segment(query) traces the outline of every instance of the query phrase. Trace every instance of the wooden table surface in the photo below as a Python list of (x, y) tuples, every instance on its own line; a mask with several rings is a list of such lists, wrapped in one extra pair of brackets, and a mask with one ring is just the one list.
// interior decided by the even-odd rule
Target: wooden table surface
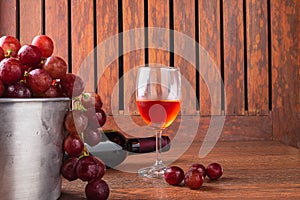
[[(300, 149), (296, 148), (272, 141), (258, 141), (244, 142), (237, 141), (233, 142), (219, 142), (207, 156), (201, 159), (198, 157), (199, 149), (201, 143), (193, 143), (183, 155), (172, 164), (179, 166), (186, 170), (191, 164), (196, 162), (204, 164), (205, 166), (212, 162), (217, 162), (223, 165), (224, 171), (222, 178), (216, 181), (210, 181), (206, 179), (202, 187), (198, 190), (191, 190), (182, 186), (173, 186), (169, 185), (162, 179), (147, 179), (139, 177), (136, 173), (123, 172), (122, 170), (108, 169), (104, 177), (110, 188), (110, 194), (109, 199), (207, 199), (300, 199)], [(71, 182), (63, 180), (61, 200), (81, 200), (85, 199), (84, 188), (86, 184), (79, 180)], [(139, 160), (134, 156), (128, 156), (127, 166), (133, 165)]]

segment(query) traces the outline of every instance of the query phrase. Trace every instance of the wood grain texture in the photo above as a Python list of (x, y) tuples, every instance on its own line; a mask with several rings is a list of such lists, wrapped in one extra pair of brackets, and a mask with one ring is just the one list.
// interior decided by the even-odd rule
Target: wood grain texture
[(145, 64), (145, 52), (144, 48), (140, 49), (142, 47), (144, 47), (145, 42), (145, 38), (144, 31), (140, 29), (144, 27), (144, 1), (136, 0), (122, 0), (123, 6), (122, 12), (123, 14), (123, 32), (125, 32), (123, 39), (124, 65), (124, 99), (124, 114), (134, 114), (138, 113), (135, 102), (135, 90), (136, 68)]
[(45, 0), (45, 34), (49, 36), (53, 40), (54, 44), (54, 50), (53, 55), (55, 55), (59, 56), (65, 60), (67, 64), (68, 62), (68, 45), (69, 41), (68, 34), (68, 1), (66, 0), (59, 0), (55, 1), (49, 0)]
[(20, 0), (19, 5), (20, 3), (20, 40), (21, 44), (30, 44), (34, 36), (38, 35), (42, 33), (42, 5), (41, 1), (31, 0)]
[(245, 113), (244, 108), (245, 108), (244, 73), (244, 42), (243, 9), (243, 1), (229, 0), (224, 0), (223, 3), (223, 15), (224, 23), (223, 21), (224, 43), (224, 83), (226, 100), (225, 103), (225, 111), (227, 115), (242, 115)]
[(256, 1), (248, 0), (246, 3), (246, 11), (247, 48), (247, 63), (248, 103), (248, 114), (253, 115), (263, 115), (268, 114), (269, 110), (269, 89), (268, 64), (268, 9), (267, 0)]
[(271, 12), (272, 50), (272, 93), (273, 117), (274, 121), (273, 124), (274, 138), (288, 144), (295, 146), (300, 147), (300, 137), (299, 133), (300, 127), (300, 102), (300, 72), (299, 68), (300, 58), (300, 40), (299, 33), (300, 29), (299, 18), (300, 2), (296, 0), (291, 1), (272, 1), (271, 6)]
[(75, 1), (70, 1), (71, 5), (71, 37), (72, 51), (72, 55), (70, 55), (72, 59), (72, 73), (79, 75), (85, 82), (85, 91), (94, 91), (94, 71), (95, 65), (93, 53), (94, 49), (94, 30), (93, 7), (93, 1), (85, 0), (77, 0)]
[(97, 1), (97, 61), (97, 72), (98, 92), (103, 102), (103, 107), (107, 114), (117, 113), (119, 108), (119, 89), (117, 84), (119, 80), (119, 72), (118, 51), (119, 47), (118, 42), (119, 37), (117, 36), (118, 32), (118, 0), (114, 0), (112, 1)]
[[(221, 106), (221, 84), (219, 89), (215, 88), (216, 89), (210, 92), (206, 84), (212, 84), (216, 83), (221, 76), (221, 59), (220, 22), (220, 1), (216, 0), (208, 1), (204, 0), (200, 0), (198, 9), (199, 15), (199, 40), (200, 48), (199, 53), (200, 61), (200, 92), (200, 115), (220, 115), (222, 111)], [(220, 107), (211, 108), (212, 105), (211, 98)], [(215, 68), (215, 71), (219, 72), (219, 77), (213, 72), (212, 68)], [(202, 79), (204, 75), (206, 78)]]
[[(166, 34), (159, 34), (160, 32), (159, 30), (155, 32), (153, 31), (149, 31), (148, 34), (148, 41), (149, 47), (151, 47), (149, 50), (149, 63), (157, 63), (162, 65), (169, 66), (170, 64), (170, 55), (169, 51), (165, 51), (161, 49), (171, 50), (170, 49), (170, 40), (169, 31), (162, 31)], [(154, 27), (158, 29), (162, 28), (163, 29), (169, 29), (170, 24), (169, 19), (170, 15), (169, 0), (148, 0), (148, 26), (150, 27)]]
[(0, 37), (4, 36), (5, 35), (17, 36), (17, 13), (16, 0), (6, 1), (8, 0), (0, 0)]
[[(108, 183), (110, 190), (110, 194), (109, 199), (172, 199), (176, 200), (185, 199), (228, 199), (232, 200), (249, 199), (275, 199), (282, 198), (292, 200), (300, 198), (300, 150), (292, 147), (286, 146), (277, 142), (271, 141), (254, 141), (250, 142), (220, 142), (215, 146), (210, 154), (204, 158), (198, 158), (199, 147), (201, 143), (195, 142), (190, 147), (181, 157), (171, 164), (181, 167), (185, 172), (192, 163), (201, 163), (206, 166), (213, 162), (218, 162), (224, 167), (224, 175), (218, 181), (211, 181), (206, 179), (201, 188), (197, 190), (192, 190), (182, 185), (177, 187), (169, 185), (162, 179), (144, 179), (140, 177), (135, 173), (128, 173), (113, 169), (108, 169), (103, 179)], [(85, 195), (84, 190), (86, 183), (79, 180), (72, 182), (63, 180), (61, 200), (81, 200), (85, 199)], [(143, 157), (154, 157), (154, 155), (146, 154), (140, 156), (135, 155), (127, 157), (126, 162), (128, 167), (133, 167), (143, 161)]]
[[(175, 51), (174, 60), (174, 65), (180, 69), (182, 76), (186, 79), (187, 83), (182, 82), (182, 100), (185, 105), (182, 104), (181, 114), (196, 114), (196, 66), (194, 65), (196, 62), (195, 44), (190, 44), (188, 37), (195, 41), (195, 1), (191, 0), (181, 1), (183, 0), (174, 0), (174, 31), (179, 33), (174, 35), (174, 53)], [(191, 57), (187, 58), (183, 57), (183, 55), (188, 55)]]

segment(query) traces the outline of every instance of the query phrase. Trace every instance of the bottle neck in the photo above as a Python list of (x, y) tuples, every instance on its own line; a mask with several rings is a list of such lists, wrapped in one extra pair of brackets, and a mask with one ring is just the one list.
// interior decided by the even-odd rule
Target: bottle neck
[[(123, 149), (129, 152), (129, 154), (138, 153), (146, 153), (155, 152), (156, 150), (156, 137), (135, 138), (126, 138), (123, 134), (118, 131), (114, 130), (104, 130), (103, 132), (102, 141), (106, 141), (108, 140), (122, 146)], [(161, 151), (161, 152), (165, 152), (169, 150), (170, 148), (170, 140), (168, 136), (162, 136), (161, 141), (162, 146)]]
[[(148, 137), (144, 138), (129, 138), (127, 141), (127, 150), (132, 153), (146, 153), (155, 152), (156, 148), (156, 138), (154, 137)], [(162, 136), (162, 145), (161, 152), (165, 152), (169, 150), (170, 148), (170, 140), (168, 136)]]

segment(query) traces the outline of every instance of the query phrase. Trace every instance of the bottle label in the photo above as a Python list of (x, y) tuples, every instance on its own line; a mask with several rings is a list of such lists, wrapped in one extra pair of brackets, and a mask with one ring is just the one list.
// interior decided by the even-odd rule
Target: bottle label
[[(155, 152), (156, 148), (156, 141), (155, 137), (151, 137), (153, 138), (139, 138), (140, 146), (139, 152), (142, 153)], [(161, 143), (161, 147), (162, 149), (157, 148), (162, 152), (168, 151), (170, 148), (170, 141), (168, 137), (162, 137)]]

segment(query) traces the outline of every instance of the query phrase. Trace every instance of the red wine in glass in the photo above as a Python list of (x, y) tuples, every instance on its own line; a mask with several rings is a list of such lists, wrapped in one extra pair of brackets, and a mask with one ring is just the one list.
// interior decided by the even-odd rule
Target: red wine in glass
[(178, 100), (137, 100), (136, 103), (140, 114), (144, 121), (148, 124), (161, 124), (161, 127), (164, 128), (168, 127), (175, 119), (177, 115), (180, 110), (180, 101)]

